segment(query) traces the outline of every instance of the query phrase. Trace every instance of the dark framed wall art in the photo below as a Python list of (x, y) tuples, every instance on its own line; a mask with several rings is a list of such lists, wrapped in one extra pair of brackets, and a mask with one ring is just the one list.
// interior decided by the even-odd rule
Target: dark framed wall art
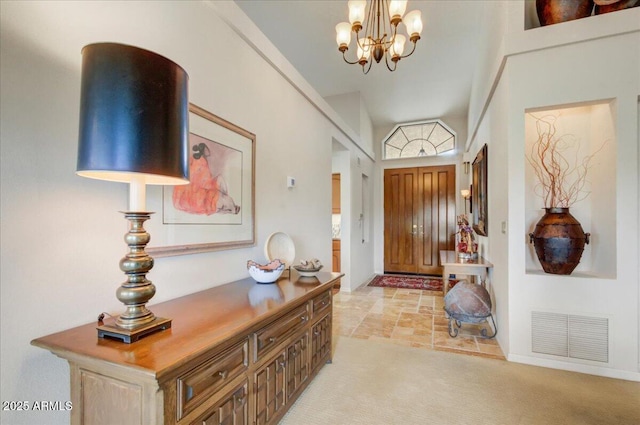
[(474, 231), (479, 235), (488, 236), (488, 221), (487, 188), (487, 147), (486, 143), (478, 153), (472, 165), (472, 223)]

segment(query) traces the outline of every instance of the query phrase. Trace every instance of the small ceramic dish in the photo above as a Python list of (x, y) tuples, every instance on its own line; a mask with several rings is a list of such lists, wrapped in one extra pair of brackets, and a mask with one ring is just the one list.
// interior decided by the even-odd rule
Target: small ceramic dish
[[(296, 269), (301, 276), (304, 277), (315, 277), (317, 274), (319, 270), (312, 271), (310, 270), (299, 270), (296, 268)], [(294, 266), (295, 269), (296, 266)]]
[(323, 267), (322, 263), (316, 258), (309, 260), (301, 260), (300, 264), (292, 266), (297, 270), (301, 276), (306, 277), (314, 277)]
[(272, 283), (277, 281), (277, 280), (282, 274), (285, 268), (285, 264), (278, 259), (276, 259), (265, 265), (261, 265), (250, 259), (247, 263), (247, 268), (251, 277), (259, 283)]

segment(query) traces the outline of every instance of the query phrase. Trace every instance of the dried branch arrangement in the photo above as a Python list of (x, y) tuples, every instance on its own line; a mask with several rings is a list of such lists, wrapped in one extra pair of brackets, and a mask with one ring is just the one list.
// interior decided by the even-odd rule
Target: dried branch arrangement
[[(532, 167), (539, 183), (536, 188), (536, 193), (542, 197), (545, 208), (567, 208), (588, 196), (590, 192), (585, 189), (587, 173), (596, 154), (603, 148), (604, 144), (596, 151), (591, 154), (579, 159), (580, 145), (575, 136), (571, 134), (557, 136), (555, 123), (559, 117), (552, 115), (546, 115), (539, 117), (530, 113), (528, 114), (536, 120), (537, 138), (526, 158)], [(567, 159), (570, 154), (574, 157), (572, 162)]]

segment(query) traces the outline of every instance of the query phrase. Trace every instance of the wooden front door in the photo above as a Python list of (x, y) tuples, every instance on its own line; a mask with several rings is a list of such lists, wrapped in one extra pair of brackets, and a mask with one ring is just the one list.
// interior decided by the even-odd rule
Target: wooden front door
[(384, 175), (384, 221), (385, 225), (384, 242), (384, 272), (394, 272), (428, 274), (442, 274), (442, 268), (439, 264), (439, 250), (454, 250), (456, 224), (455, 201), (455, 165), (442, 166), (395, 169), (386, 169)]

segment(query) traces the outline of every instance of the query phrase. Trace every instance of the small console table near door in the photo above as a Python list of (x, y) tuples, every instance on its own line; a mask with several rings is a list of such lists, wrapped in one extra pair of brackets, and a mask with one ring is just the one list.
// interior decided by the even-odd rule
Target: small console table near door
[(484, 288), (489, 269), (493, 267), (492, 263), (491, 263), (479, 255), (477, 259), (468, 259), (460, 258), (455, 251), (440, 251), (440, 258), (441, 266), (443, 266), (443, 291), (446, 296), (448, 289), (448, 284), (450, 274), (455, 274), (456, 276), (460, 274), (480, 277), (480, 282)]
[(201, 424), (256, 425), (277, 423), (325, 363), (330, 362), (332, 353), (332, 287), (343, 274), (321, 272), (314, 278), (301, 278), (296, 271), (290, 271), (290, 276), (282, 277), (274, 284), (258, 284), (250, 278), (230, 283), (152, 306), (153, 313), (173, 320), (171, 328), (147, 336), (131, 344), (107, 338), (98, 338), (95, 322), (34, 340), (31, 344), (48, 350), (69, 362), (71, 379), (71, 424), (127, 424), (148, 425), (171, 424)]

